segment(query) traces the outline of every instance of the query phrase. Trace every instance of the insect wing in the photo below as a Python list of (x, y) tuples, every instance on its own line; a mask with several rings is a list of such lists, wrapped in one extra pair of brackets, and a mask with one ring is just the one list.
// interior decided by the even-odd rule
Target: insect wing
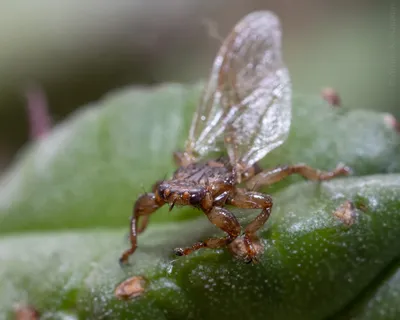
[(241, 163), (244, 170), (261, 159), (269, 152), (283, 143), (286, 139), (289, 132), (291, 119), (291, 83), (289, 73), (282, 59), (281, 52), (281, 30), (279, 20), (275, 15), (267, 11), (258, 11), (245, 16), (234, 28), (231, 33), (225, 40), (214, 62), (209, 81), (205, 89), (202, 100), (194, 117), (188, 143), (188, 149), (202, 156), (211, 151), (221, 150), (219, 142), (224, 141), (232, 164)]
[(186, 145), (186, 151), (190, 154), (194, 153), (198, 156), (204, 156), (208, 153), (214, 151), (220, 151), (221, 144), (217, 145), (221, 140), (221, 136), (226, 126), (226, 113), (229, 111), (224, 108), (223, 99), (225, 94), (224, 89), (218, 82), (222, 64), (228, 48), (225, 39), (225, 43), (221, 47), (214, 62), (210, 77), (204, 91), (199, 105), (194, 115), (189, 135)]

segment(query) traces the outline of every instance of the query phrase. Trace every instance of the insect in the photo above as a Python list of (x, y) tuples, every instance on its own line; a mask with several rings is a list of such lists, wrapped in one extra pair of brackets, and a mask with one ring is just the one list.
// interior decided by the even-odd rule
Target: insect
[[(291, 83), (289, 74), (281, 55), (281, 35), (280, 22), (274, 14), (268, 11), (259, 11), (248, 14), (237, 23), (224, 41), (214, 61), (210, 76), (194, 116), (184, 152), (174, 152), (175, 162), (179, 167), (170, 179), (157, 182), (153, 187), (153, 192), (141, 195), (135, 203), (130, 224), (130, 237), (131, 247), (122, 254), (120, 262), (124, 264), (137, 248), (137, 235), (145, 230), (151, 214), (164, 205), (168, 205), (171, 211), (175, 205), (195, 207), (203, 211), (211, 223), (225, 232), (226, 236), (209, 238), (187, 247), (174, 249), (178, 256), (185, 256), (200, 248), (219, 248), (227, 246), (240, 236), (243, 240), (240, 244), (242, 251), (241, 256), (247, 262), (257, 262), (257, 252), (255, 244), (259, 242), (256, 234), (269, 218), (273, 204), (272, 198), (268, 195), (258, 192), (261, 187), (270, 185), (292, 174), (299, 174), (308, 179), (315, 180), (328, 180), (336, 176), (349, 174), (349, 168), (340, 165), (333, 171), (320, 171), (303, 164), (279, 167), (264, 171), (257, 164), (265, 155), (282, 144), (288, 136), (291, 120)], [(227, 204), (239, 208), (260, 209), (259, 215), (242, 230), (241, 226), (233, 213), (226, 208)], [(212, 154), (225, 152), (225, 156), (210, 158)]]

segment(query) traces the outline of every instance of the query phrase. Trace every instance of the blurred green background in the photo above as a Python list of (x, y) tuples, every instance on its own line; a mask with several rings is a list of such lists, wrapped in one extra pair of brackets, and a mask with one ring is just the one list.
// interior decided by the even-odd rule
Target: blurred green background
[(26, 2), (19, 1), (9, 2), (3, 1), (0, 5), (0, 172), (12, 161), (18, 150), (29, 139), (28, 120), (26, 113), (26, 90), (32, 84), (40, 87), (45, 93), (54, 122), (59, 122), (73, 110), (102, 96), (107, 92), (119, 87), (134, 84), (149, 84), (169, 81), (180, 82), (193, 82), (206, 77), (220, 42), (210, 35), (210, 29), (217, 28), (219, 34), (225, 36), (236, 22), (250, 11), (262, 9), (272, 10), (280, 17), (283, 27), (283, 47), (285, 60), (292, 75), (294, 91), (317, 94), (325, 87), (334, 87), (339, 93), (345, 107), (378, 109), (393, 113), (396, 117), (400, 117), (400, 94), (399, 90), (400, 58), (400, 4), (395, 0), (382, 1), (364, 0), (347, 1), (343, 0), (269, 0), (238, 1), (234, 0), (136, 0), (126, 1), (80, 0), (37, 0)]

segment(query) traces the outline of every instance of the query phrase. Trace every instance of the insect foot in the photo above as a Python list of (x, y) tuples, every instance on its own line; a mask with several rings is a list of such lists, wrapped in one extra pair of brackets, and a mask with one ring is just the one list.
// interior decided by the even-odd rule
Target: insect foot
[(259, 257), (263, 254), (264, 248), (263, 244), (261, 242), (258, 238), (254, 238), (250, 240), (247, 236), (243, 235), (244, 236), (237, 237), (232, 243), (228, 245), (228, 248), (231, 253), (236, 259), (244, 262), (250, 264), (250, 263), (255, 264), (259, 262)]

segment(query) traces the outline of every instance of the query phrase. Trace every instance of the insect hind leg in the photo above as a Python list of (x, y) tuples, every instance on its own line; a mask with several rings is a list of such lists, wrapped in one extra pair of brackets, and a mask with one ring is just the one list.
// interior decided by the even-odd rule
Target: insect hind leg
[(237, 219), (231, 212), (224, 208), (215, 206), (208, 212), (206, 212), (208, 219), (216, 226), (228, 234), (226, 237), (217, 238), (215, 237), (206, 239), (206, 240), (193, 244), (191, 247), (183, 248), (176, 248), (175, 253), (180, 256), (188, 255), (193, 252), (199, 249), (204, 248), (218, 248), (226, 246), (239, 236), (241, 229), (240, 225)]
[(246, 251), (245, 254), (247, 262), (256, 262), (258, 253), (255, 244), (258, 243), (258, 238), (255, 233), (264, 225), (270, 216), (273, 204), (272, 198), (268, 195), (257, 192), (250, 191), (246, 191), (242, 189), (238, 189), (238, 192), (232, 198), (228, 199), (227, 203), (239, 208), (256, 209), (260, 209), (262, 210), (256, 218), (247, 225), (244, 232), (244, 239), (243, 239)]
[(247, 188), (253, 190), (257, 189), (263, 186), (268, 186), (278, 182), (282, 180), (288, 176), (294, 174), (298, 174), (309, 180), (316, 181), (320, 181), (329, 180), (334, 178), (338, 176), (347, 175), (352, 171), (349, 167), (342, 165), (338, 165), (335, 170), (329, 171), (323, 171), (316, 169), (304, 164), (298, 164), (291, 166), (284, 166), (278, 167), (274, 169), (263, 171), (248, 180), (246, 183)]

